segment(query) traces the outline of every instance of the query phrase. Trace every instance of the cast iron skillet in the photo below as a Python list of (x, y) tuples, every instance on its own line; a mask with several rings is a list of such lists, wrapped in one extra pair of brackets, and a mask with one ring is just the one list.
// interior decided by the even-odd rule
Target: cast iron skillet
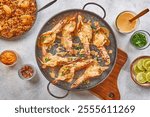
[[(49, 69), (42, 69), (41, 64), (38, 59), (38, 57), (41, 57), (42, 55), (41, 49), (38, 46), (38, 38), (37, 38), (35, 50), (35, 54), (38, 65), (42, 73), (49, 82), (47, 88), (49, 94), (56, 98), (62, 98), (66, 97), (69, 93), (69, 91), (76, 91), (87, 90), (92, 88), (96, 86), (106, 79), (109, 74), (110, 74), (113, 69), (114, 65), (116, 61), (117, 51), (117, 45), (115, 36), (111, 28), (107, 22), (103, 19), (106, 17), (106, 12), (104, 8), (98, 4), (91, 2), (84, 5), (83, 9), (73, 9), (64, 11), (60, 13), (59, 13), (48, 20), (42, 28), (38, 36), (38, 37), (43, 33), (53, 28), (53, 26), (57, 24), (60, 20), (65, 18), (67, 16), (76, 15), (74, 14), (78, 13), (85, 17), (84, 18), (89, 20), (90, 19), (93, 23), (93, 21), (97, 21), (100, 22), (101, 26), (106, 27), (110, 32), (110, 36), (109, 38), (111, 42), (111, 45), (106, 49), (110, 49), (113, 50), (113, 54), (111, 56), (110, 54), (111, 62), (111, 63), (108, 70), (103, 73), (102, 75), (97, 78), (90, 80), (91, 81), (87, 84), (80, 85), (78, 88), (74, 89), (70, 89), (70, 85), (72, 85), (65, 82), (61, 82), (55, 85), (58, 87), (67, 91), (66, 95), (65, 95), (61, 97), (54, 95), (50, 90), (50, 85), (53, 80), (54, 79), (50, 77), (49, 73)], [(85, 7), (88, 5), (92, 5), (90, 4), (99, 6), (104, 12), (104, 16), (102, 17), (92, 12), (85, 10)]]
[[(27, 33), (28, 31), (30, 31), (33, 26), (36, 20), (36, 19), (35, 20), (34, 23), (32, 25), (29, 30), (28, 30), (22, 34), (22, 35), (16, 36), (9, 39), (5, 38), (5, 37), (0, 36), (0, 39), (8, 40), (8, 41), (12, 41), (12, 40), (20, 39), (21, 36), (23, 36), (25, 33)], [(44, 6), (42, 8), (38, 9), (38, 7), (37, 7), (38, 5), (37, 5), (37, 2), (35, 2), (36, 3), (36, 9), (38, 10), (35, 13), (37, 19), (37, 13), (47, 8), (56, 2), (57, 2), (57, 0), (54, 0), (52, 2), (50, 2)], [(36, 0), (35, 0), (36, 1)]]

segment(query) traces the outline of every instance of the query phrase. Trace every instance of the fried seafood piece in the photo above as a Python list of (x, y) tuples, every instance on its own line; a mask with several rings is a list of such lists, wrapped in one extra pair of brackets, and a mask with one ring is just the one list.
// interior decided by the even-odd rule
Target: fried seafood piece
[(103, 46), (102, 46), (98, 48), (100, 51), (100, 53), (105, 62), (105, 65), (110, 65), (110, 61), (111, 63), (110, 58), (110, 57), (105, 47)]
[(89, 66), (91, 63), (92, 65), (93, 59), (87, 59), (89, 60), (85, 60), (79, 61), (75, 63), (67, 65), (64, 65), (59, 71), (58, 77), (53, 81), (53, 85), (54, 84), (58, 83), (58, 81), (63, 81), (72, 82), (75, 72), (85, 68)]
[(28, 8), (30, 4), (30, 0), (17, 0), (18, 2), (18, 6), (22, 8)]
[(99, 65), (96, 61), (88, 67), (85, 71), (83, 75), (76, 80), (71, 86), (72, 90), (74, 88), (76, 88), (81, 84), (84, 82), (94, 78), (101, 75), (104, 71), (108, 69), (108, 68), (106, 65), (105, 67), (99, 66)]
[(7, 15), (11, 15), (12, 11), (13, 10), (9, 7), (11, 6), (6, 5), (3, 5), (3, 8), (6, 14)]
[(61, 43), (66, 50), (71, 53), (73, 53), (72, 46), (73, 45), (72, 38), (72, 33), (75, 31), (76, 27), (76, 20), (75, 22), (76, 18), (77, 17), (74, 17), (70, 19), (69, 20), (64, 26), (62, 30), (62, 32)]
[(31, 15), (24, 15), (20, 16), (20, 19), (23, 25), (27, 25), (31, 24), (33, 19)]
[(85, 54), (90, 55), (90, 46), (89, 46), (92, 39), (92, 33), (91, 22), (85, 22), (87, 23), (83, 22), (83, 17), (80, 15), (78, 15), (78, 21), (77, 28), (78, 32), (77, 30), (77, 35), (80, 39), (80, 40), (84, 47)]
[(42, 48), (42, 54), (45, 55), (46, 54), (46, 50), (49, 48), (51, 48), (51, 47), (54, 43), (55, 42), (57, 33), (59, 33), (62, 29), (63, 25), (66, 24), (67, 20), (65, 19), (63, 20), (62, 20), (57, 24), (53, 27), (55, 28), (53, 28), (49, 31), (42, 34), (39, 39), (38, 44), (38, 46)]
[(41, 67), (45, 68), (47, 67), (51, 67), (54, 68), (52, 67), (60, 66), (65, 64), (69, 64), (78, 60), (80, 58), (74, 57), (62, 57), (55, 55), (50, 54), (52, 53), (47, 53), (46, 55), (41, 58), (43, 59), (39, 61), (41, 62), (43, 66)]
[(105, 65), (109, 65), (110, 63), (110, 57), (105, 47), (106, 46), (110, 45), (110, 41), (107, 36), (109, 34), (106, 35), (103, 30), (104, 29), (99, 28), (98, 31), (97, 29), (95, 33), (94, 31), (93, 41), (93, 45), (94, 45), (100, 50), (100, 54), (104, 60), (105, 61)]

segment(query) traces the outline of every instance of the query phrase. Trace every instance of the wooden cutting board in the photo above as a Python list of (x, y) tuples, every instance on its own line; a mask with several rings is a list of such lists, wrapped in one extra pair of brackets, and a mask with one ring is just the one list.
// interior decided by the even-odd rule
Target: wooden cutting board
[(118, 50), (116, 65), (114, 67), (114, 69), (113, 69), (111, 74), (109, 75), (107, 79), (102, 82), (102, 83), (91, 89), (89, 91), (96, 96), (101, 99), (106, 100), (120, 100), (120, 93), (118, 89), (117, 80), (118, 82), (118, 76), (120, 72), (120, 71), (126, 62), (128, 57), (128, 55), (123, 51), (119, 49)]

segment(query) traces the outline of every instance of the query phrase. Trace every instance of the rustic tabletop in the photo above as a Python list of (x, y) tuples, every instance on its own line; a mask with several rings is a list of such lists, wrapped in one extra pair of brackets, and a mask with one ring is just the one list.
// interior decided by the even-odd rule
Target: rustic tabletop
[[(46, 87), (48, 82), (41, 73), (37, 65), (35, 58), (35, 43), (38, 33), (43, 25), (49, 18), (63, 10), (76, 8), (81, 9), (85, 3), (90, 2), (95, 2), (101, 5), (105, 8), (107, 13), (106, 20), (114, 30), (117, 40), (119, 48), (123, 50), (127, 53), (129, 58), (127, 62), (120, 73), (118, 82), (119, 90), (121, 94), (121, 99), (126, 100), (141, 99), (143, 100), (150, 99), (150, 88), (143, 88), (135, 84), (130, 77), (129, 67), (132, 61), (137, 57), (143, 55), (150, 55), (149, 48), (140, 51), (132, 47), (129, 41), (131, 34), (123, 35), (119, 33), (115, 30), (114, 23), (116, 16), (121, 12), (125, 10), (129, 10), (133, 11), (137, 13), (145, 8), (150, 7), (150, 1), (148, 0), (106, 0), (58, 0), (55, 4), (48, 8), (38, 14), (36, 22), (31, 31), (29, 32), (20, 39), (15, 41), (10, 41), (0, 40), (0, 52), (7, 49), (16, 50), (20, 57), (19, 63), (15, 67), (11, 68), (6, 67), (0, 63), (0, 99), (25, 99), (32, 100), (37, 99), (41, 100), (56, 99), (48, 94)], [(35, 66), (37, 70), (37, 75), (33, 80), (29, 81), (24, 81), (19, 78), (17, 71), (22, 64), (31, 64)], [(73, 92), (64, 99), (71, 99), (75, 100), (84, 99), (94, 100), (99, 99), (87, 91), (83, 91), (81, 92)], [(136, 31), (141, 29), (150, 32), (150, 13), (140, 19), (140, 24)], [(96, 13), (101, 16), (103, 12), (99, 9), (94, 7), (88, 7), (87, 9)], [(37, 0), (39, 9), (51, 0)], [(63, 91), (53, 86), (53, 92), (61, 95)]]

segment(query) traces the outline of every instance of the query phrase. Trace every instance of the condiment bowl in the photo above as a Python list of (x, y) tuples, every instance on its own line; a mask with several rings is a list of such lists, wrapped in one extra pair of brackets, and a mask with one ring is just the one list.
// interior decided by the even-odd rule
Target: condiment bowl
[(142, 59), (146, 59), (149, 58), (150, 60), (150, 56), (141, 56), (137, 58), (132, 62), (132, 63), (130, 67), (130, 71), (131, 77), (134, 82), (140, 86), (145, 87), (150, 87), (150, 83), (143, 83), (143, 84), (138, 82), (136, 79), (136, 76), (134, 70), (134, 65), (137, 64), (138, 61)]
[[(149, 48), (150, 42), (150, 35), (147, 31), (143, 30), (139, 30), (135, 32), (134, 32), (130, 39), (130, 43), (137, 49), (142, 50), (147, 48), (148, 46)], [(145, 35), (147, 42), (148, 43), (144, 46), (140, 48), (141, 47), (137, 47), (133, 44), (132, 43), (132, 39), (134, 35), (138, 34), (139, 33), (140, 33), (144, 35)]]
[[(24, 80), (28, 80), (26, 81), (33, 79), (34, 78), (36, 74), (36, 70), (34, 66), (30, 64), (26, 64), (24, 65), (18, 70), (18, 74), (21, 79)], [(25, 78), (22, 73), (22, 70), (26, 68), (23, 67), (27, 66), (30, 67), (33, 71), (32, 76), (28, 78)], [(27, 72), (29, 71), (27, 70), (26, 70)]]
[[(0, 54), (0, 62), (2, 62), (5, 66), (11, 67), (17, 64), (19, 57), (16, 51), (13, 50), (6, 50), (4, 51)], [(16, 61), (13, 62), (12, 64), (5, 64), (4, 62), (1, 61), (1, 55), (3, 55), (3, 54), (8, 52), (8, 53), (10, 52), (13, 53), (16, 56)], [(7, 57), (9, 57), (7, 56)], [(6, 60), (7, 60), (8, 58)], [(11, 59), (9, 58), (9, 59)]]
[(135, 28), (131, 31), (127, 32), (125, 32), (121, 31), (118, 27), (117, 25), (117, 21), (120, 15), (122, 15), (124, 13), (129, 12), (135, 15), (136, 16), (138, 14), (134, 13), (136, 12), (130, 11), (126, 10), (128, 11), (124, 11), (120, 13), (119, 14), (116, 18), (115, 22), (115, 26), (117, 31), (122, 34), (128, 34), (134, 31), (135, 31), (135, 29), (139, 26), (140, 22), (140, 20), (138, 18), (137, 21)]

